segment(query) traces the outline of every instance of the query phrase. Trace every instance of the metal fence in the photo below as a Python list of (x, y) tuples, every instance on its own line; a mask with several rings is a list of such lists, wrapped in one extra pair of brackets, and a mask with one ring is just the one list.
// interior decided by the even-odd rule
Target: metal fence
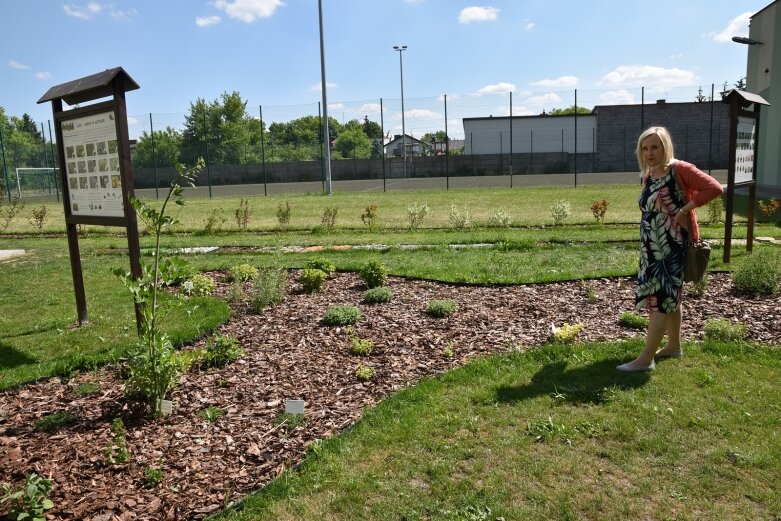
[[(460, 140), (466, 150), (476, 150), (469, 143), (491, 141), (498, 146), (489, 153), (464, 154), (461, 148), (423, 156), (409, 155), (405, 158), (384, 154), (384, 158), (368, 159), (353, 158), (332, 160), (331, 171), (335, 187), (355, 185), (354, 181), (367, 181), (372, 188), (385, 190), (392, 186), (413, 186), (414, 182), (398, 182), (402, 179), (439, 179), (444, 188), (459, 185), (458, 179), (483, 178), (488, 185), (513, 186), (534, 179), (547, 175), (571, 174), (576, 185), (579, 174), (602, 172), (624, 172), (637, 170), (634, 152), (636, 138), (646, 126), (658, 124), (670, 127), (677, 148), (675, 156), (694, 162), (704, 169), (722, 169), (726, 165), (728, 129), (716, 85), (705, 89), (693, 86), (654, 91), (641, 87), (617, 90), (580, 90), (513, 93), (478, 92), (470, 94), (404, 99), (404, 127), (408, 136), (419, 139), (425, 134), (443, 131), (453, 140)], [(246, 186), (246, 193), (269, 194), (298, 184), (313, 192), (325, 187), (323, 160), (281, 161), (279, 144), (265, 139), (232, 156), (241, 158), (227, 165), (216, 158), (223, 157), (224, 143), (204, 141), (199, 146), (178, 150), (181, 161), (191, 163), (198, 157), (205, 157), (206, 167), (198, 182), (204, 193), (213, 196), (227, 191), (215, 187)], [(401, 99), (379, 99), (329, 103), (329, 115), (342, 123), (366, 119), (379, 123), (385, 138), (402, 133)], [(516, 122), (527, 116), (549, 114), (552, 108), (594, 107), (598, 118), (609, 112), (613, 114), (610, 124), (584, 125), (587, 115), (568, 119), (575, 121), (568, 128), (519, 130)], [(3, 157), (6, 188), (14, 185), (16, 167), (56, 167), (50, 121), (40, 124), (45, 140), (38, 152), (25, 156), (10, 149), (11, 164)], [(305, 116), (321, 117), (320, 103), (285, 106), (252, 105), (248, 102), (246, 112), (249, 117), (259, 120), (266, 130), (273, 122), (290, 122)], [(174, 157), (160, 149), (150, 167), (133, 166), (136, 189), (158, 189), (168, 185), (174, 174)], [(180, 132), (184, 129), (186, 113), (131, 115), (128, 119), (131, 140), (171, 127)], [(509, 122), (508, 130), (466, 131), (465, 118), (494, 118)], [(697, 115), (678, 118), (672, 109), (676, 104), (696, 102)], [(559, 150), (551, 144), (560, 143)]]

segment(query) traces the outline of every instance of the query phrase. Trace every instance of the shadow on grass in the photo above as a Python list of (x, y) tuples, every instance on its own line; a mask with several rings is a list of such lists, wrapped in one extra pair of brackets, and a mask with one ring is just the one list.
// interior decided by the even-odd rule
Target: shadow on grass
[(533, 375), (530, 382), (524, 385), (502, 386), (497, 389), (496, 397), (499, 402), (511, 403), (547, 395), (575, 404), (601, 404), (608, 400), (612, 391), (637, 388), (647, 383), (651, 375), (647, 372), (639, 373), (620, 373), (615, 369), (623, 360), (616, 358), (610, 358), (568, 370), (566, 361), (557, 361), (546, 365)]
[(39, 362), (35, 359), (30, 357), (8, 344), (0, 342), (0, 369), (10, 369), (21, 366), (33, 364)]

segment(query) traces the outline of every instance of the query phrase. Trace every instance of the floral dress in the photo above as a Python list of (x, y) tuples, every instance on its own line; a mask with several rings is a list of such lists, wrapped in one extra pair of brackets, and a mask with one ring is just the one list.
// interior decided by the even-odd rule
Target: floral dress
[(688, 234), (686, 229), (673, 227), (673, 219), (685, 202), (683, 194), (677, 187), (674, 167), (666, 175), (658, 179), (648, 178), (638, 202), (642, 213), (640, 232), (641, 246), (639, 267), (635, 301), (637, 309), (667, 313), (676, 312), (681, 301), (686, 250), (688, 246)]

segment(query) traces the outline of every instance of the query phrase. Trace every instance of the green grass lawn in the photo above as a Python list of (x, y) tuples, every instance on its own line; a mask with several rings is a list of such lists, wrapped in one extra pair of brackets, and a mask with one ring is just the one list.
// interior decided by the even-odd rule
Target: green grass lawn
[[(781, 497), (775, 484), (781, 480), (780, 352), (772, 347), (714, 343), (687, 345), (685, 359), (664, 361), (655, 375), (620, 375), (613, 367), (641, 348), (638, 341), (566, 347), (551, 345), (538, 350), (481, 360), (398, 393), (383, 402), (350, 431), (317, 445), (300, 470), (287, 472), (269, 487), (220, 517), (224, 519), (439, 519), (443, 520), (546, 519), (774, 519), (781, 517)], [(269, 251), (221, 249), (215, 253), (183, 255), (197, 271), (223, 270), (240, 263), (298, 268), (313, 257), (328, 256), (339, 270), (356, 270), (369, 260), (381, 260), (390, 274), (462, 283), (509, 284), (634, 275), (637, 264), (637, 186), (595, 187), (568, 188), (467, 190), (250, 198), (253, 214), (249, 231), (238, 232), (232, 218), (238, 199), (196, 200), (184, 207), (178, 232), (162, 237), (166, 250), (191, 246), (270, 247)], [(19, 238), (9, 234), (36, 232), (26, 214), (16, 219), (0, 239), (0, 249), (26, 249), (26, 256), (0, 262), (0, 390), (41, 378), (108, 363), (122, 357), (136, 338), (132, 301), (111, 268), (127, 268), (126, 240), (117, 230), (89, 226), (80, 241), (90, 324), (74, 329), (76, 317), (69, 261), (60, 208), (53, 205), (44, 232)], [(205, 296), (189, 314), (181, 307), (164, 326), (178, 344), (198, 337), (230, 317), (226, 303)], [(280, 245), (384, 245), (379, 249), (353, 249), (306, 253), (284, 253)], [(407, 230), (407, 205), (426, 202), (431, 210), (420, 231)], [(550, 205), (560, 198), (571, 200), (573, 213), (563, 226), (551, 226)], [(449, 206), (467, 207), (478, 226), (456, 231), (449, 219)], [(748, 258), (744, 247), (732, 246), (732, 265), (723, 265), (718, 245), (712, 256), (711, 269), (730, 269)], [(204, 219), (217, 209), (227, 219), (222, 233), (203, 234)], [(368, 231), (359, 217), (367, 204), (379, 205), (379, 228)], [(279, 202), (289, 201), (293, 210), (290, 228), (281, 231), (275, 215)], [(606, 225), (597, 224), (589, 209), (592, 200), (609, 199)], [(327, 206), (339, 207), (336, 229), (326, 232), (318, 227)], [(484, 226), (500, 206), (511, 216), (511, 228)], [(754, 235), (781, 237), (781, 228), (766, 223), (757, 227)], [(723, 224), (703, 225), (704, 238), (724, 237)], [(739, 218), (733, 237), (745, 237), (746, 227)], [(151, 236), (141, 238), (143, 248), (151, 247)], [(449, 247), (455, 243), (476, 245), (465, 249)], [(408, 250), (408, 244), (427, 246)], [(779, 247), (761, 244), (756, 249)]]

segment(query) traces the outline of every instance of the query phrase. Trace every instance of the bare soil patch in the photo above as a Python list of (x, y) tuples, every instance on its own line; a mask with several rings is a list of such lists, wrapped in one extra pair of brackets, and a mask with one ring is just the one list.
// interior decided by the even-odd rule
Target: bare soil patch
[[(174, 415), (153, 422), (124, 398), (118, 367), (108, 367), (67, 379), (53, 378), (0, 393), (0, 483), (20, 484), (25, 473), (35, 472), (54, 479), (52, 518), (100, 521), (138, 519), (201, 519), (270, 482), (287, 468), (301, 462), (311, 442), (334, 435), (358, 421), (363, 410), (397, 390), (480, 357), (517, 349), (531, 349), (547, 342), (552, 325), (582, 323), (585, 328), (578, 341), (606, 341), (641, 337), (643, 332), (622, 327), (618, 321), (620, 314), (633, 308), (634, 280), (625, 277), (580, 282), (488, 287), (461, 286), (391, 277), (387, 285), (395, 295), (391, 304), (365, 305), (360, 303), (365, 288), (355, 273), (336, 273), (320, 294), (302, 294), (292, 271), (289, 284), (291, 293), (283, 304), (260, 315), (250, 313), (246, 303), (234, 304), (234, 316), (219, 332), (236, 335), (247, 355), (225, 368), (186, 374), (171, 396), (175, 404)], [(706, 318), (727, 318), (745, 324), (752, 341), (777, 344), (781, 338), (781, 297), (752, 298), (735, 293), (729, 274), (712, 274), (705, 297), (686, 300), (683, 334), (689, 340), (699, 338)], [(376, 347), (368, 358), (351, 355), (346, 329), (321, 326), (320, 319), (328, 306), (356, 304), (363, 315), (355, 330), (360, 337), (372, 339)], [(130, 459), (126, 464), (108, 465), (105, 450), (112, 442), (111, 421), (121, 416), (126, 426)], [(306, 424), (292, 428), (279, 424), (286, 397), (306, 400)], [(37, 419), (58, 411), (71, 411), (77, 421), (50, 434), (33, 428)], [(425, 315), (428, 300), (450, 298), (458, 302), (459, 312), (444, 320)], [(144, 485), (144, 468), (162, 467), (165, 479), (153, 489)], [(364, 384), (353, 373), (359, 362), (375, 369), (377, 378)], [(78, 396), (75, 388), (86, 381), (100, 384), (100, 392), (91, 396)], [(209, 406), (219, 407), (223, 414), (212, 424), (197, 414)], [(221, 282), (218, 291), (225, 296), (228, 287)], [(590, 304), (589, 292), (600, 297)], [(223, 274), (211, 274), (221, 281)]]

